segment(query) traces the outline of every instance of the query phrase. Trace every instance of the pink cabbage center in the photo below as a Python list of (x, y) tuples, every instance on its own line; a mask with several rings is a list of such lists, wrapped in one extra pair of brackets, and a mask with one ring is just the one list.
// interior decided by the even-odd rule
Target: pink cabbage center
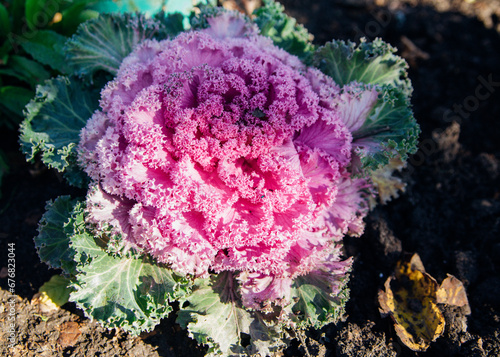
[[(335, 84), (316, 70), (306, 68), (297, 58), (275, 47), (270, 40), (252, 33), (239, 37), (215, 36), (209, 30), (181, 34), (173, 40), (146, 41), (124, 60), (117, 76), (101, 93), (101, 110), (96, 112), (81, 133), (80, 162), (95, 183), (87, 201), (90, 221), (100, 226), (111, 225), (127, 244), (145, 251), (179, 272), (205, 277), (210, 272), (232, 271), (241, 272), (242, 292), (254, 293), (265, 291), (261, 298), (284, 298), (287, 292), (280, 287), (287, 284), (295, 277), (319, 269), (327, 262), (340, 261), (337, 241), (350, 230), (355, 233), (362, 231), (361, 219), (366, 212), (360, 190), (366, 184), (364, 180), (350, 178), (347, 169), (351, 159), (351, 135), (335, 105), (322, 103), (340, 91)], [(252, 290), (256, 276), (269, 282)]]

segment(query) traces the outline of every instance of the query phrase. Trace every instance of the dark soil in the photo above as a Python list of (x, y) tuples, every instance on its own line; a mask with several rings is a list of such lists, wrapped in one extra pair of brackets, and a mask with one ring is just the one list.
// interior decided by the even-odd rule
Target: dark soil
[[(357, 40), (362, 36), (372, 39), (378, 36), (395, 46), (410, 65), (409, 73), (414, 86), (413, 104), (415, 115), (422, 128), (420, 151), (412, 157), (402, 175), (407, 185), (406, 191), (397, 199), (375, 209), (367, 219), (366, 233), (360, 238), (346, 238), (346, 253), (356, 258), (350, 282), (351, 294), (345, 318), (336, 325), (329, 325), (319, 332), (309, 331), (306, 341), (313, 356), (500, 356), (500, 174), (499, 170), (500, 148), (500, 0), (427, 0), (324, 0), (310, 1), (288, 0), (283, 2), (288, 12), (306, 26), (320, 44), (332, 39)], [(1, 187), (3, 196), (0, 202), (0, 268), (7, 265), (7, 243), (16, 243), (16, 302), (18, 347), (12, 352), (15, 356), (202, 356), (203, 352), (172, 319), (167, 319), (149, 335), (134, 338), (120, 331), (108, 331), (89, 321), (71, 303), (53, 312), (43, 313), (30, 301), (40, 286), (56, 273), (40, 263), (33, 244), (37, 223), (44, 211), (45, 201), (63, 194), (79, 194), (75, 190), (67, 187), (55, 173), (36, 164), (26, 164), (18, 149), (16, 134), (4, 129), (0, 134), (0, 148), (7, 153), (11, 170)], [(397, 337), (391, 320), (380, 316), (377, 295), (398, 260), (406, 253), (418, 253), (428, 273), (440, 281), (449, 273), (460, 279), (466, 287), (472, 313), (467, 317), (461, 308), (442, 307), (447, 325), (444, 335), (436, 340), (425, 353), (416, 353), (404, 346)], [(2, 323), (0, 355), (7, 355), (7, 293), (0, 290), (0, 319)], [(284, 356), (306, 356), (308, 351), (294, 341)], [(0, 278), (0, 288), (7, 290), (7, 279)]]

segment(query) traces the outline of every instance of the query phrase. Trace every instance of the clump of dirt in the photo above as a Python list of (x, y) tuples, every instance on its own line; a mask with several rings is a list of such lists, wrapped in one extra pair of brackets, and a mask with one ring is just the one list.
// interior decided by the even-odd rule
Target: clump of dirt
[(335, 351), (337, 356), (342, 357), (373, 356), (382, 357), (396, 357), (401, 349), (400, 345), (396, 343), (386, 341), (385, 334), (374, 330), (375, 323), (371, 321), (367, 321), (361, 328), (358, 324), (350, 323), (339, 331), (335, 339), (336, 350)]
[(0, 325), (4, 327), (10, 322), (8, 319), (10, 306), (9, 302), (13, 299), (16, 312), (15, 323), (15, 337), (17, 341), (14, 348), (10, 349), (7, 343), (2, 342), (8, 340), (8, 328), (3, 328), (0, 332), (1, 343), (0, 348), (0, 355), (18, 357), (52, 357), (75, 356), (99, 356), (103, 357), (128, 356), (160, 357), (155, 348), (138, 337), (134, 338), (121, 330), (108, 330), (84, 318), (65, 309), (58, 309), (51, 311), (42, 311), (39, 304), (31, 302), (18, 296), (12, 297), (9, 292), (0, 289)]

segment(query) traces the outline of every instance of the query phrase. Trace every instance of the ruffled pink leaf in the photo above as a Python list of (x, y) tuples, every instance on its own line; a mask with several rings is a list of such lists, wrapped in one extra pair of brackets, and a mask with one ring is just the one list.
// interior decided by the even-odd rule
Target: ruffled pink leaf
[(216, 16), (207, 18), (209, 28), (202, 30), (206, 33), (215, 38), (221, 39), (230, 38), (234, 38), (246, 36), (250, 36), (258, 34), (259, 30), (256, 24), (250, 22), (242, 15), (238, 12), (234, 11), (224, 11)]
[(336, 102), (337, 104), (338, 115), (347, 128), (353, 133), (360, 129), (365, 122), (370, 112), (376, 103), (379, 95), (376, 89), (372, 87), (364, 86), (355, 83), (346, 86), (342, 88), (342, 92)]

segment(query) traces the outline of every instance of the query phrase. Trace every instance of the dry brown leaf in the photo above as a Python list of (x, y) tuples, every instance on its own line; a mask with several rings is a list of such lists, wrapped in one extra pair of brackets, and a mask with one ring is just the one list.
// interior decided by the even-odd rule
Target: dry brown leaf
[(68, 279), (58, 275), (53, 275), (49, 281), (45, 283), (39, 288), (39, 292), (32, 297), (31, 304), (38, 305), (39, 309), (41, 313), (47, 313), (56, 310), (67, 302), (69, 298), (70, 289), (68, 287), (69, 281)]
[(56, 304), (55, 304), (45, 292), (39, 292), (34, 295), (31, 301), (32, 306), (33, 305), (38, 306), (39, 312), (42, 313), (48, 313), (56, 310), (60, 307)]
[[(389, 161), (389, 164), (382, 167), (376, 170), (371, 173), (371, 178), (378, 193), (378, 199), (383, 205), (392, 200), (399, 197), (399, 192), (405, 192), (406, 184), (400, 178), (393, 176), (395, 171), (400, 171), (404, 168), (405, 164), (400, 158), (394, 158)], [(375, 202), (371, 203), (374, 207)]]
[(71, 347), (75, 345), (81, 333), (79, 324), (77, 322), (67, 321), (62, 324), (59, 328), (60, 334), (57, 342), (64, 347)]
[[(423, 273), (425, 273), (426, 272), (423, 264), (419, 255), (415, 253), (416, 254), (413, 254), (409, 260), (409, 266), (411, 270), (417, 270)], [(403, 262), (399, 262), (400, 266)], [(398, 270), (396, 270), (396, 275), (398, 272)], [(431, 279), (435, 280), (435, 279), (431, 277)]]
[(462, 282), (458, 279), (452, 275), (448, 274), (447, 278), (443, 280), (437, 292), (437, 303), (441, 303), (451, 305), (462, 307), (465, 307), (465, 314), (469, 314), (471, 313), (469, 304), (465, 289)]
[(382, 315), (389, 315), (393, 318), (397, 335), (406, 346), (415, 351), (426, 351), (430, 344), (444, 333), (445, 320), (437, 305), (436, 296), (438, 285), (435, 279), (423, 270), (423, 265), (418, 255), (414, 254), (411, 259), (398, 262), (394, 277), (389, 277), (385, 283), (385, 291), (379, 291), (379, 302)]

